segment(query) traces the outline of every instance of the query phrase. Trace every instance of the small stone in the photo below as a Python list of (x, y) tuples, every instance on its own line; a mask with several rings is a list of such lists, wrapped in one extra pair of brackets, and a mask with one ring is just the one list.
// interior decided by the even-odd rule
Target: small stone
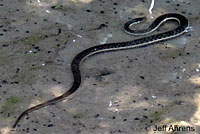
[(53, 125), (54, 124), (51, 124), (47, 125), (47, 127), (52, 127)]

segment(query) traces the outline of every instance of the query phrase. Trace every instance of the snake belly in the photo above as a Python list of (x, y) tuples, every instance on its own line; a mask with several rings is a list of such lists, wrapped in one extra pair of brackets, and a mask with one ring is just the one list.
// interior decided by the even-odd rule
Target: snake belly
[(39, 109), (48, 105), (55, 103), (64, 99), (76, 91), (79, 87), (81, 83), (81, 79), (80, 64), (83, 59), (91, 55), (93, 55), (101, 52), (117, 50), (129, 49), (134, 48), (146, 46), (157, 42), (166, 40), (174, 38), (181, 35), (186, 32), (188, 32), (188, 28), (189, 24), (187, 18), (182, 15), (175, 13), (168, 13), (170, 14), (166, 14), (162, 15), (155, 19), (155, 20), (147, 29), (143, 30), (134, 30), (130, 29), (130, 26), (134, 24), (144, 20), (145, 18), (143, 17), (134, 19), (125, 23), (124, 28), (125, 32), (129, 34), (136, 35), (143, 35), (154, 31), (155, 30), (162, 24), (169, 20), (174, 20), (178, 22), (179, 24), (175, 29), (162, 33), (156, 34), (142, 38), (136, 39), (131, 41), (123, 42), (111, 43), (94, 46), (87, 49), (86, 49), (75, 56), (75, 57), (71, 63), (71, 69), (73, 76), (74, 80), (72, 85), (70, 89), (61, 95), (57, 97), (40, 104), (32, 107), (26, 110), (22, 113), (19, 116), (15, 122), (13, 126), (13, 128), (15, 128), (21, 119), (27, 114), (31, 112)]

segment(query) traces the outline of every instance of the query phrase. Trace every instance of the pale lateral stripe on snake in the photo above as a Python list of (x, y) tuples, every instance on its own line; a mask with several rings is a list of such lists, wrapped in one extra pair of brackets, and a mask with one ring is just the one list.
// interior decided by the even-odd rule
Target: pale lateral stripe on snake
[(162, 33), (156, 34), (146, 37), (125, 42), (121, 42), (104, 44), (91, 47), (77, 54), (71, 63), (71, 69), (73, 76), (74, 79), (73, 84), (70, 89), (63, 94), (53, 99), (47, 101), (38, 105), (32, 107), (24, 111), (17, 119), (13, 126), (14, 129), (18, 123), (24, 115), (28, 114), (28, 113), (36, 110), (46, 106), (57, 102), (62, 100), (76, 91), (79, 87), (81, 83), (81, 74), (79, 68), (79, 66), (82, 60), (87, 57), (94, 54), (107, 51), (118, 50), (134, 48), (145, 46), (161, 41), (167, 40), (178, 36), (188, 31), (188, 22), (187, 18), (179, 14), (175, 13), (168, 13), (170, 14), (165, 14), (158, 17), (147, 29), (143, 30), (138, 30), (138, 31), (130, 29), (131, 25), (139, 22), (144, 20), (145, 18), (143, 17), (134, 19), (125, 23), (124, 28), (125, 32), (129, 34), (136, 35), (142, 35), (155, 31), (160, 25), (169, 20), (174, 20), (178, 22), (179, 23), (178, 27), (170, 31), (169, 31)]

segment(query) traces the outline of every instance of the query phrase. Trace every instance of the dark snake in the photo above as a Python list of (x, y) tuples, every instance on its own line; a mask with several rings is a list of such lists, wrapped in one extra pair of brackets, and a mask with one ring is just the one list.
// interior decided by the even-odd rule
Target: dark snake
[(73, 76), (74, 79), (73, 84), (70, 89), (63, 94), (57, 97), (40, 104), (32, 107), (24, 111), (17, 119), (13, 126), (14, 129), (18, 123), (21, 119), (23, 117), (27, 114), (31, 112), (39, 109), (48, 105), (53, 104), (64, 99), (76, 91), (79, 87), (81, 83), (81, 75), (79, 67), (80, 64), (83, 59), (91, 55), (96, 54), (101, 52), (117, 50), (128, 49), (146, 46), (157, 42), (167, 40), (178, 36), (184, 34), (182, 33), (188, 32), (189, 26), (187, 18), (182, 15), (174, 13), (168, 13), (170, 14), (166, 14), (162, 15), (155, 19), (155, 20), (147, 29), (143, 30), (132, 30), (130, 27), (131, 25), (139, 23), (144, 20), (145, 20), (145, 17), (137, 18), (129, 21), (124, 25), (124, 29), (128, 34), (137, 35), (141, 35), (146, 34), (152, 32), (157, 29), (160, 25), (170, 20), (177, 21), (179, 24), (175, 29), (161, 33), (152, 35), (147, 37), (136, 39), (131, 41), (123, 42), (111, 43), (94, 46), (87, 49), (86, 49), (75, 56), (75, 57), (71, 63), (71, 69)]

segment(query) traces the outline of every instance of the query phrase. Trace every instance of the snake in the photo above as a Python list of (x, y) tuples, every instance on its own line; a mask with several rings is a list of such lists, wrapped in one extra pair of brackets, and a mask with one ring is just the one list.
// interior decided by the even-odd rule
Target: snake
[(178, 26), (175, 28), (162, 33), (159, 33), (129, 41), (123, 42), (110, 43), (97, 45), (86, 49), (79, 53), (75, 56), (71, 63), (71, 69), (73, 77), (73, 82), (71, 88), (61, 95), (57, 97), (37, 105), (30, 108), (26, 110), (20, 114), (12, 127), (15, 128), (21, 119), (27, 114), (34, 111), (49, 105), (51, 104), (55, 104), (55, 103), (64, 99), (75, 92), (80, 86), (81, 82), (81, 78), (80, 65), (81, 63), (86, 57), (103, 52), (118, 50), (130, 49), (135, 48), (147, 46), (158, 42), (174, 38), (188, 32), (189, 24), (188, 19), (184, 16), (180, 14), (174, 13), (168, 13), (160, 16), (155, 19), (149, 26), (149, 27), (143, 30), (133, 30), (131, 27), (136, 24), (140, 23), (146, 19), (146, 17), (142, 17), (133, 19), (128, 21), (124, 24), (124, 31), (129, 34), (134, 35), (143, 35), (148, 34), (154, 31), (163, 24), (167, 22), (168, 21), (174, 21), (178, 22)]

